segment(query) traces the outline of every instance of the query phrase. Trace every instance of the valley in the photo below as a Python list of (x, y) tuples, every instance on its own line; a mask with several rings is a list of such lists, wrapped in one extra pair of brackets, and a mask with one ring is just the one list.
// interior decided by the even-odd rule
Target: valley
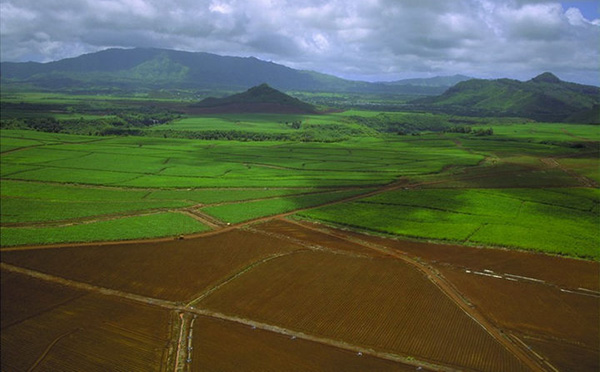
[(124, 96), (80, 96), (62, 93), (2, 92), (0, 249), (2, 371), (154, 370), (165, 371), (303, 370), (394, 371), (561, 371), (598, 369), (600, 333), (600, 256), (599, 131), (595, 124), (535, 121), (531, 118), (458, 115), (436, 111), (380, 111), (326, 107), (305, 103), (263, 84), (233, 96), (196, 101)]

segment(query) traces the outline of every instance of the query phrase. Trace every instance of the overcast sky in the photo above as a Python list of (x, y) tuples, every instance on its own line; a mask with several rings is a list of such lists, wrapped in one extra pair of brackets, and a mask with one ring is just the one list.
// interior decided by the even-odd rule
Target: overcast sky
[(301, 69), (308, 69), (348, 78), (373, 81), (458, 74), (484, 78), (508, 77), (525, 80), (545, 71), (552, 71), (564, 80), (600, 85), (600, 20), (598, 0), (571, 2), (528, 0), (163, 0), (0, 0), (0, 57), (2, 61), (50, 61), (112, 47), (154, 47), (209, 52), (224, 55), (251, 56)]

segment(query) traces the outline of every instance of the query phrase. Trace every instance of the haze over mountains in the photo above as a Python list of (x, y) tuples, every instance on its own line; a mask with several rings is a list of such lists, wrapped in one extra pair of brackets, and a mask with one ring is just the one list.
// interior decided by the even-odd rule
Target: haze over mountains
[(19, 63), (3, 62), (0, 67), (3, 83), (15, 83), (32, 85), (41, 88), (57, 90), (73, 89), (88, 90), (101, 88), (128, 91), (155, 89), (184, 89), (237, 91), (261, 84), (266, 83), (279, 90), (292, 91), (346, 92), (365, 93), (387, 93), (429, 95), (439, 94), (459, 81), (468, 80), (466, 76), (443, 77), (428, 79), (414, 79), (384, 83), (375, 83), (346, 80), (330, 75), (304, 70), (296, 70), (282, 65), (253, 58), (232, 57), (200, 52), (195, 53), (161, 49), (135, 48), (137, 49), (112, 49), (48, 63)]

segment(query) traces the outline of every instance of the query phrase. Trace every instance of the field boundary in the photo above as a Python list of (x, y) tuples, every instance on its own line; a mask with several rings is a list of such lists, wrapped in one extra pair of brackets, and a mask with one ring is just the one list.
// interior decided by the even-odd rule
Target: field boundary
[[(178, 332), (170, 337), (169, 346), (165, 352), (167, 355), (160, 358), (163, 360), (167, 359), (168, 364), (172, 365), (175, 372), (186, 371), (188, 364), (180, 365), (182, 360), (187, 354), (182, 351), (183, 337), (184, 333), (190, 334), (189, 327), (186, 321), (190, 316), (199, 315), (246, 325), (267, 331), (291, 336), (353, 352), (359, 355), (365, 354), (378, 358), (415, 366), (429, 368), (433, 370), (448, 372), (456, 372), (458, 369), (422, 360), (418, 360), (411, 356), (403, 356), (362, 347), (346, 342), (294, 331), (286, 328), (228, 315), (206, 309), (189, 307), (182, 304), (138, 295), (126, 292), (100, 287), (85, 283), (79, 282), (0, 262), (0, 269), (24, 275), (67, 287), (76, 288), (103, 295), (117, 297), (141, 303), (147, 305), (157, 306), (169, 310), (174, 310), (181, 321), (179, 326), (172, 325), (172, 331)], [(176, 347), (173, 341), (173, 336), (177, 337)]]
[(538, 361), (531, 356), (528, 351), (521, 348), (505, 336), (505, 334), (484, 316), (474, 309), (456, 289), (439, 273), (434, 269), (416, 260), (409, 258), (407, 254), (377, 244), (365, 242), (359, 239), (350, 238), (341, 234), (336, 234), (329, 231), (305, 225), (297, 221), (289, 220), (285, 220), (302, 227), (340, 238), (367, 248), (375, 250), (401, 260), (417, 268), (431, 282), (463, 311), (468, 316), (481, 326), (484, 330), (524, 364), (534, 371), (543, 371), (544, 369), (540, 366)]

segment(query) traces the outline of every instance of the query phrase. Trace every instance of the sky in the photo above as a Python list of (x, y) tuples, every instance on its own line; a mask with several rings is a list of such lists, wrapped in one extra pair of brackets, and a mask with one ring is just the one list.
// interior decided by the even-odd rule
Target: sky
[(372, 81), (390, 81), (408, 78), (461, 74), (482, 78), (509, 78), (527, 80), (545, 71), (553, 72), (563, 80), (600, 85), (600, 0), (563, 2), (538, 0), (178, 0), (0, 0), (0, 60), (46, 62), (115, 47), (153, 47), (238, 56), (252, 56), (294, 68), (312, 70), (350, 79)]

